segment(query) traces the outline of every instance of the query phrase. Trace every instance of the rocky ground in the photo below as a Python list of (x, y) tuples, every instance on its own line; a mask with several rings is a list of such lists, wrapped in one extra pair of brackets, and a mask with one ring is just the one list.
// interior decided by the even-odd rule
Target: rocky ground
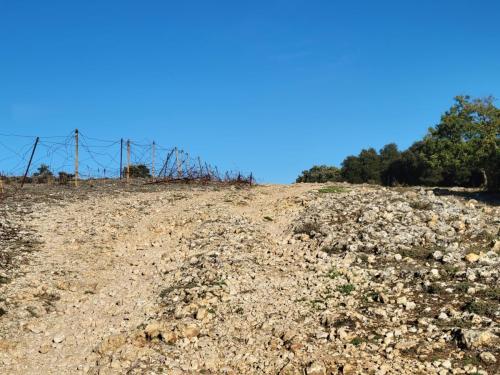
[(367, 186), (305, 184), (288, 186), (260, 186), (252, 188), (148, 185), (69, 188), (31, 187), (0, 202), (0, 372), (11, 374), (202, 374), (500, 374), (500, 208), (497, 201), (487, 201), (463, 192), (415, 188), (395, 189)]

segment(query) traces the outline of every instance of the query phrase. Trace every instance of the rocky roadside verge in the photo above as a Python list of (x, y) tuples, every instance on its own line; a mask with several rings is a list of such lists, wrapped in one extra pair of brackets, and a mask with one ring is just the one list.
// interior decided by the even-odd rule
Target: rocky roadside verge
[(41, 243), (40, 237), (31, 226), (30, 223), (36, 209), (34, 204), (29, 196), (22, 196), (21, 200), (10, 197), (0, 200), (0, 318), (9, 311), (9, 302), (5, 297), (5, 290), (11, 281), (22, 274), (20, 267), (30, 261), (32, 253), (38, 249)]

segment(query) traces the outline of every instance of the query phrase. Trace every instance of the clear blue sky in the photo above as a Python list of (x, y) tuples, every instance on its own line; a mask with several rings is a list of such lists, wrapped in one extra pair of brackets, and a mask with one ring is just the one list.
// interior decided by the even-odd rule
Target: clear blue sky
[[(427, 128), (437, 122), (441, 113), (450, 106), (455, 95), (465, 93), (475, 96), (500, 95), (500, 4), (499, 0), (339, 1), (273, 0), (261, 1), (105, 1), (37, 1), (0, 0), (0, 132), (42, 135), (66, 135), (75, 127), (89, 136), (108, 139), (130, 138), (139, 142), (155, 140), (164, 145), (178, 145), (224, 168), (253, 171), (261, 182), (292, 182), (300, 171), (316, 164), (339, 164), (345, 157), (369, 146), (378, 148), (391, 141), (404, 148), (425, 134)], [(9, 141), (10, 147), (18, 147), (15, 140)]]

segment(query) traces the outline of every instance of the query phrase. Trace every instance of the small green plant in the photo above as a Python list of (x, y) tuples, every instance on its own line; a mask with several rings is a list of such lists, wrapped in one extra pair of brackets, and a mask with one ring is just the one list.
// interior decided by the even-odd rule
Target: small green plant
[(343, 284), (345, 285), (338, 286), (337, 290), (341, 293), (345, 295), (349, 295), (355, 290), (355, 286), (352, 284)]
[(244, 309), (240, 306), (236, 308), (235, 311), (236, 314), (243, 315), (244, 311)]
[(458, 318), (453, 318), (449, 320), (436, 320), (436, 325), (439, 327), (452, 328), (456, 327), (463, 328), (471, 328), (472, 324), (473, 323), (469, 320), (465, 320)]
[(462, 308), (462, 310), (467, 312), (490, 317), (494, 317), (498, 308), (497, 304), (490, 302), (486, 302), (478, 300), (473, 300), (467, 302)]
[(384, 336), (376, 332), (371, 335), (370, 334), (369, 340), (373, 343), (380, 343), (384, 338)]
[(322, 188), (318, 190), (318, 193), (325, 194), (337, 193), (341, 193), (348, 192), (348, 190), (342, 187), (334, 186), (327, 186), (329, 187)]
[(321, 299), (315, 299), (311, 301), (310, 301), (312, 308), (318, 311), (323, 311), (327, 309), (326, 302), (325, 300)]
[(227, 286), (227, 284), (225, 280), (221, 278), (222, 279), (216, 280), (213, 284), (213, 285), (218, 286), (220, 287)]
[(328, 278), (333, 279), (337, 278), (337, 277), (341, 276), (341, 275), (335, 267), (333, 267), (328, 271), (327, 276)]
[(364, 263), (368, 263), (368, 255), (366, 254), (361, 254), (359, 257), (360, 260)]
[(294, 233), (297, 234), (309, 234), (312, 232), (320, 232), (321, 226), (318, 222), (313, 222), (307, 221), (297, 225), (294, 229)]
[(462, 359), (462, 366), (472, 365), (473, 366), (477, 366), (481, 365), (481, 361), (477, 356), (473, 356), (467, 355)]
[(413, 248), (408, 250), (404, 249), (400, 250), (399, 253), (403, 258), (407, 257), (419, 260), (425, 260), (430, 259), (432, 255), (432, 251), (428, 249), (426, 249), (422, 247), (415, 247)]
[(440, 285), (436, 283), (433, 283), (426, 287), (426, 289), (427, 293), (432, 294), (441, 294), (444, 292), (444, 288)]
[(170, 288), (166, 288), (166, 289), (161, 290), (160, 295), (159, 293), (160, 297), (161, 298), (165, 298), (169, 295), (172, 290)]
[(359, 337), (356, 337), (351, 340), (351, 344), (355, 346), (358, 346), (362, 344), (364, 340), (363, 339)]
[(376, 302), (380, 302), (382, 299), (381, 294), (375, 291), (369, 291), (366, 295), (366, 300)]
[(480, 292), (480, 294), (486, 298), (496, 301), (500, 302), (500, 288), (498, 287), (490, 287), (492, 288), (488, 288)]
[(444, 269), (446, 273), (449, 277), (454, 278), (460, 270), (460, 268), (456, 266), (450, 265), (446, 265), (445, 264)]
[(410, 203), (410, 207), (411, 207), (415, 210), (432, 210), (433, 206), (431, 202), (419, 201), (413, 201)]
[(341, 253), (343, 250), (341, 247), (333, 245), (328, 245), (321, 248), (321, 252), (322, 251), (330, 255), (335, 254)]
[(455, 286), (455, 290), (461, 293), (467, 293), (467, 292), (472, 286), (472, 284), (468, 282), (460, 282)]

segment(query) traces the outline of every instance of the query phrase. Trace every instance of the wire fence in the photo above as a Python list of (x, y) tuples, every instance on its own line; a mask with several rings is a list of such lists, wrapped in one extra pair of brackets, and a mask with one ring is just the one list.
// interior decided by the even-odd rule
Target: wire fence
[(0, 176), (4, 179), (17, 179), (22, 178), (28, 182), (43, 182), (47, 180), (74, 181), (81, 179), (127, 179), (139, 177), (151, 179), (157, 182), (168, 181), (208, 181), (254, 183), (253, 174), (246, 175), (233, 171), (221, 171), (215, 166), (205, 161), (201, 157), (190, 155), (187, 151), (174, 147), (166, 147), (155, 142), (143, 143), (123, 139), (109, 140), (91, 137), (76, 129), (65, 136), (40, 137), (15, 134), (0, 133)]

